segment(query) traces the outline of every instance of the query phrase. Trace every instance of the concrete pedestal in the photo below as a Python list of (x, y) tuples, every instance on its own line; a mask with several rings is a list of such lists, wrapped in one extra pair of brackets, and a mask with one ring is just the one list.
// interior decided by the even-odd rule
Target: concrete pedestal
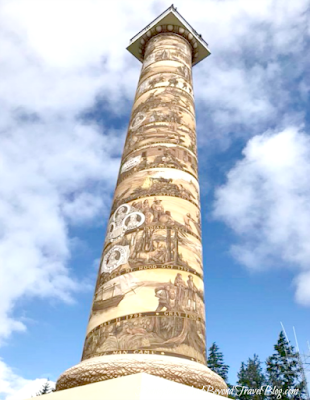
[(156, 400), (160, 399), (169, 400), (220, 400), (221, 396), (210, 393), (205, 390), (201, 390), (154, 376), (142, 373), (118, 378), (74, 388), (52, 393), (44, 396), (44, 400), (133, 400)]

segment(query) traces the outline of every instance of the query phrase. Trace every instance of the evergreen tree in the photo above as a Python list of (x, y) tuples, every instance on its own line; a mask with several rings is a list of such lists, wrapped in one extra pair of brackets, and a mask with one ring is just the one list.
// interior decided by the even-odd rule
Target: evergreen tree
[[(268, 385), (273, 389), (281, 390), (282, 394), (280, 399), (285, 400), (291, 400), (289, 399), (300, 400), (307, 399), (305, 384), (302, 377), (301, 370), (298, 360), (298, 354), (294, 350), (293, 346), (290, 345), (282, 331), (281, 330), (277, 344), (274, 347), (275, 353), (267, 359), (267, 377)], [(269, 397), (270, 400), (278, 400), (279, 398), (277, 393), (271, 393)], [(285, 394), (285, 391), (291, 390), (294, 389), (299, 389), (299, 393), (289, 393)]]
[(36, 394), (36, 396), (39, 396), (50, 393), (53, 391), (52, 386), (51, 388), (50, 384), (48, 379), (42, 386), (40, 390)]
[(224, 359), (223, 354), (219, 349), (215, 342), (214, 342), (209, 349), (209, 354), (207, 362), (208, 367), (213, 371), (222, 377), (227, 384), (229, 366), (225, 364), (224, 363)]
[(254, 354), (253, 359), (249, 358), (247, 363), (242, 362), (240, 370), (238, 374), (238, 379), (237, 383), (238, 389), (237, 398), (241, 400), (246, 400), (250, 399), (255, 400), (262, 400), (266, 398), (265, 393), (265, 384), (266, 380), (262, 370), (261, 363), (258, 356)]

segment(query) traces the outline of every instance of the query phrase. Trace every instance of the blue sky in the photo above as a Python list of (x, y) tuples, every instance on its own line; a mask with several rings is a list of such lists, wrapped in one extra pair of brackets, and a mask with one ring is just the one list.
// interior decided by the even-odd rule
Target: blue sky
[[(0, 44), (4, 56), (0, 66), (2, 80), (0, 88), (0, 277), (0, 400), (22, 399), (34, 393), (45, 377), (55, 381), (60, 373), (80, 360), (96, 275), (131, 106), (141, 66), (125, 49), (130, 38), (170, 5), (167, 1), (112, 2), (107, 9), (105, 2), (94, 0), (41, 1), (37, 0), (5, 0), (0, 5)], [(308, 55), (309, 43), (309, 8), (306, 0), (286, 1), (264, 0), (257, 2), (242, 0), (194, 0), (190, 3), (183, 0), (174, 5), (209, 44), (212, 55), (194, 68), (194, 85), (196, 105), (202, 211), (208, 344), (217, 341), (230, 368), (229, 380), (234, 384), (241, 362), (257, 353), (263, 362), (272, 352), (283, 322), (293, 343), (293, 325), (297, 331), (300, 347), (305, 353), (310, 335), (310, 178), (309, 93), (310, 83)]]

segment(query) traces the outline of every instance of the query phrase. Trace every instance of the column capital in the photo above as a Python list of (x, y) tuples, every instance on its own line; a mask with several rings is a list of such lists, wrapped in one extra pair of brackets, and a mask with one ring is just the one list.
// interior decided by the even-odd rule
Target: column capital
[(192, 65), (195, 65), (211, 54), (207, 42), (205, 42), (201, 35), (197, 33), (185, 19), (180, 15), (175, 7), (172, 4), (168, 9), (161, 14), (154, 20), (131, 39), (127, 50), (140, 61), (143, 62), (145, 49), (148, 41), (153, 37), (161, 33), (173, 33), (185, 38), (191, 46), (192, 50)]

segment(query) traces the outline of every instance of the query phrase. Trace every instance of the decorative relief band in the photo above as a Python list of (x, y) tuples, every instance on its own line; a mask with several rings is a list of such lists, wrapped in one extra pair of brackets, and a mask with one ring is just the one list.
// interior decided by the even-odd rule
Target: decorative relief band
[[(120, 227), (115, 227), (111, 226), (112, 231), (107, 233), (107, 236), (104, 248), (104, 251), (111, 247), (112, 245), (111, 243), (119, 239), (125, 235), (131, 235), (132, 232), (127, 232), (127, 230), (134, 229), (134, 225), (142, 224), (143, 222), (141, 215), (138, 213), (133, 212), (127, 220), (129, 220), (128, 226), (124, 225)], [(155, 231), (160, 230), (169, 230), (177, 231), (181, 233), (191, 235), (200, 241), (201, 238), (190, 230), (186, 228), (172, 226), (166, 225), (162, 225), (154, 223), (149, 223), (146, 227)], [(139, 228), (134, 232), (143, 232), (144, 228)], [(165, 255), (165, 259), (169, 260), (169, 257)], [(126, 242), (130, 242), (129, 238)], [(113, 225), (114, 223), (110, 224)], [(140, 218), (140, 220), (137, 219)]]
[[(188, 52), (187, 58), (188, 60), (191, 52), (192, 58), (198, 58), (198, 51), (196, 50), (198, 46), (196, 40), (190, 32), (178, 26), (174, 25), (162, 25), (148, 31), (140, 40), (141, 46), (139, 52), (144, 58), (144, 59), (157, 49), (159, 45), (174, 46), (180, 52)], [(167, 43), (167, 37), (170, 41), (170, 43)], [(171, 40), (172, 36), (174, 40)]]
[(155, 49), (146, 55), (145, 54), (142, 70), (152, 67), (155, 63), (163, 61), (167, 62), (168, 61), (175, 61), (181, 63), (187, 67), (190, 68), (192, 64), (191, 60), (188, 56), (189, 48), (185, 45), (181, 50), (181, 46), (176, 47), (172, 44), (168, 45), (164, 43), (166, 40), (162, 41), (163, 37), (159, 36), (151, 40), (153, 41), (149, 43), (149, 47)]
[(130, 154), (130, 157), (125, 158), (123, 164), (121, 165), (118, 183), (129, 177), (135, 173), (143, 170), (157, 168), (167, 168), (178, 169), (186, 172), (192, 175), (196, 179), (198, 178), (197, 165), (196, 157), (195, 157), (186, 149), (172, 145), (166, 144), (167, 145), (156, 146), (140, 149)]
[(195, 115), (191, 77), (191, 53), (189, 45), (181, 37), (163, 35), (149, 41), (133, 107), (107, 231), (84, 348), (83, 360), (113, 354), (135, 354), (172, 355), (185, 359), (205, 363), (205, 317), (201, 236), (199, 185), (197, 178)]
[(180, 267), (180, 270), (192, 272), (198, 275), (202, 275), (202, 256), (200, 239), (188, 234), (189, 233), (173, 228), (165, 227), (158, 229), (148, 226), (140, 230), (136, 230), (131, 234), (122, 235), (122, 236), (105, 247), (102, 258), (101, 269), (101, 274), (109, 274), (116, 271), (120, 275), (137, 270), (141, 267), (145, 268), (147, 265), (168, 266)]
[(188, 196), (176, 193), (172, 195), (171, 193), (159, 192), (155, 193), (155, 192), (148, 191), (147, 193), (143, 194), (140, 195), (142, 196), (135, 196), (133, 195), (128, 197), (117, 199), (115, 205), (112, 209), (112, 213), (115, 209), (115, 207), (117, 207), (122, 204), (126, 202), (137, 201), (141, 200), (146, 197), (154, 197), (165, 196), (178, 199), (182, 199), (188, 201), (194, 205), (198, 208), (199, 208), (199, 203), (196, 201), (194, 201)]
[[(191, 68), (189, 68), (182, 63), (178, 61), (168, 61), (170, 62), (161, 61), (154, 64), (150, 67), (141, 71), (140, 78), (137, 91), (139, 89), (139, 85), (145, 80), (150, 77), (161, 73), (166, 74), (170, 74), (172, 78), (176, 75), (186, 80), (191, 87), (192, 75)], [(191, 88), (191, 93), (193, 93), (192, 86)]]
[[(194, 131), (195, 127), (194, 106), (193, 108), (192, 100), (187, 98), (183, 93), (180, 94), (178, 89), (168, 88), (160, 88), (158, 89), (154, 89), (151, 93), (147, 92), (139, 98), (137, 106), (134, 108), (131, 120), (129, 126), (130, 131), (135, 130), (143, 124), (162, 122), (170, 122), (185, 125)], [(156, 98), (154, 99), (155, 94), (162, 94), (161, 99)]]
[(112, 211), (113, 212), (122, 204), (145, 197), (156, 196), (168, 196), (180, 198), (190, 201), (198, 207), (200, 203), (199, 200), (199, 186), (196, 178), (183, 171), (161, 168), (150, 170), (146, 170), (137, 172), (132, 176), (130, 180), (125, 180), (119, 183), (116, 189)]
[(184, 358), (196, 360), (205, 364), (205, 324), (204, 320), (192, 314), (188, 314), (180, 312), (167, 312), (160, 312), (138, 313), (128, 315), (108, 321), (99, 325), (89, 333), (86, 338), (82, 360), (106, 354), (126, 354), (121, 351), (137, 352), (137, 354), (149, 354), (178, 355)]
[(204, 319), (197, 316), (197, 315), (193, 314), (176, 311), (157, 311), (153, 312), (137, 313), (127, 315), (109, 320), (99, 325), (94, 329), (87, 334), (86, 339), (90, 337), (91, 334), (99, 330), (103, 327), (112, 325), (119, 322), (125, 321), (129, 321), (146, 317), (156, 317), (160, 318), (165, 317), (176, 317), (185, 319), (189, 319), (195, 321), (204, 322)]
[(153, 230), (158, 229), (175, 229), (183, 233), (187, 233), (199, 239), (201, 235), (201, 223), (199, 210), (196, 206), (189, 204), (185, 199), (178, 199), (171, 197), (146, 197), (140, 200), (121, 204), (111, 216), (108, 223), (105, 245), (123, 237), (127, 233), (132, 233), (133, 228), (139, 231), (147, 227)]
[[(151, 227), (146, 227), (143, 229), (137, 230), (130, 235), (125, 235), (106, 248), (103, 254), (103, 260), (102, 272), (106, 272), (107, 269), (112, 272), (111, 268), (123, 270), (149, 264), (170, 264), (179, 265), (186, 268), (192, 268), (201, 273), (202, 272), (201, 255), (201, 245), (200, 240), (189, 234), (175, 228), (164, 227), (160, 229), (156, 229)], [(111, 253), (107, 258), (107, 252)], [(117, 253), (121, 253), (122, 257)]]
[(144, 125), (140, 126), (137, 130), (129, 131), (125, 144), (123, 157), (126, 157), (130, 153), (142, 147), (159, 143), (182, 145), (182, 146), (187, 148), (196, 155), (196, 142), (195, 133), (183, 124), (170, 124), (166, 122), (161, 123)]
[(146, 92), (152, 89), (165, 88), (169, 88), (178, 89), (180, 93), (188, 94), (186, 95), (193, 100), (193, 93), (192, 89), (187, 80), (182, 76), (178, 74), (172, 73), (174, 74), (168, 73), (158, 73), (158, 72), (153, 75), (151, 75), (140, 82), (136, 94), (135, 100), (137, 99)]
[(203, 274), (189, 267), (183, 267), (178, 265), (164, 264), (150, 264), (148, 265), (142, 265), (138, 267), (128, 268), (116, 271), (109, 273), (102, 273), (102, 276), (100, 276), (100, 282), (101, 284), (109, 282), (115, 278), (121, 276), (135, 272), (143, 271), (148, 270), (156, 270), (154, 269), (163, 270), (170, 270), (186, 272), (196, 276), (203, 280)]
[(151, 264), (147, 265), (142, 265), (138, 267), (131, 268), (127, 268), (122, 270), (112, 272), (108, 274), (103, 274), (100, 280), (100, 283), (106, 283), (112, 280), (117, 277), (125, 275), (130, 273), (147, 270), (153, 270), (157, 269), (168, 270), (181, 271), (189, 273), (195, 275), (201, 279), (203, 280), (203, 275), (192, 268), (189, 268), (176, 265), (164, 264), (158, 265), (160, 264)]
[(131, 121), (129, 128), (129, 134), (134, 133), (140, 127), (146, 125), (152, 124), (156, 128), (164, 127), (163, 123), (167, 122), (172, 124), (169, 128), (177, 129), (178, 125), (184, 125), (193, 132), (195, 129), (195, 121), (193, 115), (183, 108), (176, 105), (174, 107), (173, 105), (168, 108), (162, 104), (156, 108), (155, 106), (153, 110), (145, 111), (147, 112), (137, 110), (137, 112)]
[(167, 40), (168, 35), (162, 32), (161, 34), (158, 34), (156, 38), (152, 38), (147, 44), (146, 50), (144, 54), (144, 60), (151, 54), (155, 53), (160, 49), (172, 49), (178, 52), (180, 55), (177, 60), (183, 56), (185, 61), (187, 62), (190, 60), (190, 56), (191, 52), (190, 43), (185, 39), (173, 34), (169, 34), (169, 39), (173, 38), (175, 40)]
[(202, 264), (201, 259), (202, 255), (202, 251), (200, 239), (182, 230), (175, 227), (163, 226), (160, 228), (156, 228), (150, 225), (140, 229), (136, 230), (130, 234), (122, 235), (117, 239), (114, 239), (113, 243), (106, 247), (103, 253), (103, 257), (102, 272), (111, 272), (119, 268), (120, 271), (149, 264), (163, 265), (168, 264), (179, 265), (188, 269), (191, 268), (202, 274)]
[[(143, 113), (150, 112), (154, 110), (159, 110), (163, 108), (168, 107), (172, 110), (174, 110), (179, 113), (182, 112), (188, 113), (192, 119), (192, 124), (196, 123), (195, 122), (195, 113), (193, 101), (192, 97), (183, 91), (178, 88), (166, 87), (160, 87), (155, 89), (149, 90), (141, 95), (137, 100), (134, 108), (132, 114), (132, 118), (134, 119), (138, 113)], [(162, 96), (160, 100), (156, 96)], [(155, 120), (155, 114), (154, 117)]]
[(100, 277), (100, 281), (97, 281), (101, 284), (106, 283), (119, 276), (122, 276), (134, 272), (150, 270), (158, 269), (180, 271), (186, 272), (190, 274), (196, 275), (199, 278), (203, 280), (203, 274), (200, 273), (192, 268), (183, 267), (179, 265), (163, 264), (151, 264), (147, 265), (140, 265), (139, 267), (129, 268), (124, 269), (116, 271), (109, 273), (103, 273)]
[[(119, 276), (108, 282), (99, 279), (96, 288), (91, 317), (86, 331), (91, 332), (100, 325), (114, 319), (118, 321), (119, 318), (131, 319), (137, 316), (177, 316), (181, 318), (188, 318), (199, 321), (204, 321), (205, 315), (203, 292), (203, 281), (193, 274), (189, 274), (183, 271), (178, 272), (171, 270), (156, 269), (152, 270), (143, 270), (133, 273)], [(128, 317), (128, 311), (132, 311), (131, 317)]]
[(130, 121), (100, 265), (81, 363), (62, 374), (57, 383), (58, 390), (141, 372), (148, 373), (195, 387), (202, 387), (209, 384), (221, 389), (226, 387), (224, 381), (205, 366), (205, 319), (199, 189), (197, 174), (195, 115), (191, 68), (193, 59), (197, 58), (197, 43), (193, 35), (184, 28), (172, 25), (161, 25), (149, 29), (140, 40), (140, 51), (144, 59)]
[[(123, 175), (119, 177), (118, 183), (124, 182), (123, 181), (126, 179), (130, 178), (135, 172), (153, 169), (162, 167), (162, 165), (157, 166), (155, 165), (147, 166), (140, 168), (135, 169), (135, 171), (130, 171), (125, 174), (121, 174)], [(165, 166), (165, 168), (183, 170), (176, 166), (178, 165), (173, 163), (169, 164), (168, 162), (169, 167)], [(186, 172), (193, 176), (196, 180), (197, 179), (197, 175), (195, 175), (190, 171), (184, 168), (184, 172)], [(133, 160), (129, 160), (130, 162)]]
[(131, 375), (143, 372), (176, 382), (200, 389), (208, 387), (213, 387), (215, 392), (224, 393), (227, 386), (221, 377), (203, 364), (194, 362), (188, 359), (182, 358), (169, 357), (167, 354), (163, 357), (160, 355), (151, 355), (138, 353), (134, 355), (129, 354), (117, 355), (109, 355), (101, 357), (94, 357), (84, 361), (69, 369), (61, 375), (57, 382), (57, 391), (87, 384), (116, 378), (127, 375)]
[[(185, 146), (181, 144), (171, 143), (168, 141), (166, 144), (164, 140), (163, 141), (155, 142), (150, 144), (139, 146), (138, 146), (125, 156), (124, 156), (121, 164), (121, 168), (124, 163), (124, 159), (131, 157), (135, 154), (144, 150), (150, 149), (158, 147), (164, 147), (177, 148), (188, 153), (189, 157), (193, 157), (195, 160), (195, 164), (197, 164), (197, 155), (192, 151)], [(184, 167), (188, 169), (188, 166)]]

